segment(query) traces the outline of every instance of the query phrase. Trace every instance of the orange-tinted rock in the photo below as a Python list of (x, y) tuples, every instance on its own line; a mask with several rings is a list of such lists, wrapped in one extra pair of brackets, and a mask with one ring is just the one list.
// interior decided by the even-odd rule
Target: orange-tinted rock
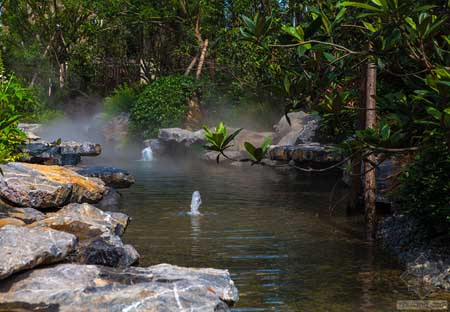
[(95, 203), (101, 200), (105, 191), (105, 187), (103, 183), (97, 179), (93, 179), (81, 176), (73, 171), (63, 167), (57, 166), (50, 166), (22, 163), (10, 163), (5, 165), (1, 166), (4, 175), (0, 177), (0, 198), (13, 206), (22, 207), (30, 207), (40, 209), (59, 207), (71, 202), (81, 203), (86, 202), (91, 203)]

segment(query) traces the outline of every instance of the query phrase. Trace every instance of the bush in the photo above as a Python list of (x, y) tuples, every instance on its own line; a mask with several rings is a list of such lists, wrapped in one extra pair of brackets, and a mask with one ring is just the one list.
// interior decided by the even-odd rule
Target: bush
[(400, 204), (403, 211), (411, 214), (418, 218), (424, 224), (429, 224), (432, 231), (436, 234), (446, 233), (450, 235), (450, 148), (443, 142), (438, 142), (434, 146), (422, 151), (408, 168), (402, 178), (402, 185), (400, 190), (401, 200)]
[(26, 138), (25, 134), (17, 128), (18, 121), (21, 116), (19, 110), (30, 112), (29, 108), (25, 105), (29, 104), (33, 109), (35, 102), (30, 98), (26, 89), (22, 87), (14, 77), (7, 78), (3, 75), (0, 79), (0, 163), (17, 160), (21, 155), (20, 151), (18, 148), (19, 145), (23, 144)]
[(135, 104), (131, 110), (130, 115), (130, 127), (132, 132), (137, 136), (147, 138), (156, 136), (160, 128), (179, 127), (183, 125), (188, 111), (188, 100), (198, 90), (198, 85), (193, 78), (175, 75), (160, 78), (147, 86), (144, 89), (139, 95)]
[(127, 113), (131, 110), (137, 99), (138, 94), (138, 90), (127, 85), (123, 85), (115, 89), (113, 95), (105, 99), (104, 104), (104, 112), (107, 117), (112, 117), (117, 115), (121, 113)]

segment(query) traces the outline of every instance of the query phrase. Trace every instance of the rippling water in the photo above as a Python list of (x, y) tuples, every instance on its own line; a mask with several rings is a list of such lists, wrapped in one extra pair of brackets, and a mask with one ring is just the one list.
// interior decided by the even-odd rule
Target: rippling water
[[(401, 272), (393, 259), (382, 252), (366, 245), (362, 239), (362, 222), (360, 217), (347, 218), (339, 207), (330, 217), (329, 210), (329, 192), (339, 177), (302, 175), (291, 172), (277, 172), (268, 168), (244, 168), (188, 163), (181, 160), (163, 162), (134, 162), (113, 164), (129, 170), (135, 175), (137, 182), (132, 188), (123, 191), (123, 201), (120, 209), (134, 218), (125, 235), (125, 241), (133, 244), (142, 256), (140, 264), (146, 266), (163, 262), (185, 266), (222, 268), (229, 269), (242, 297), (233, 311), (394, 311), (397, 299), (415, 299), (415, 295), (407, 291), (399, 277)], [(204, 215), (199, 217), (191, 217), (187, 215), (193, 190), (201, 191), (203, 204), (200, 210)]]

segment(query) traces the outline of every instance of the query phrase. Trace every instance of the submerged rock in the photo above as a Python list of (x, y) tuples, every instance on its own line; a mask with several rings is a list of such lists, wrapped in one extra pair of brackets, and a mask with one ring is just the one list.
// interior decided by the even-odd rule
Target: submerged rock
[(104, 182), (106, 186), (112, 187), (118, 189), (124, 188), (128, 188), (135, 183), (135, 179), (129, 172), (125, 170), (112, 167), (107, 167), (97, 166), (89, 168), (82, 169), (75, 171), (80, 175), (88, 177), (95, 177), (100, 179)]
[(21, 163), (8, 163), (8, 164), (0, 166), (3, 171), (4, 175), (0, 177), (0, 198), (14, 206), (41, 209), (60, 207), (70, 202), (75, 202), (80, 203), (84, 202), (95, 203), (101, 200), (105, 191), (104, 183), (88, 178), (84, 177), (68, 169), (57, 166), (49, 166)]
[(136, 268), (132, 267), (122, 270), (100, 266), (69, 264), (61, 264), (53, 267), (40, 269), (13, 277), (0, 285), (0, 300), (6, 307), (8, 303), (19, 302), (32, 305), (58, 305), (59, 311), (110, 311), (158, 311), (163, 312), (186, 311), (229, 311), (229, 307), (238, 301), (238, 292), (227, 270), (205, 269), (193, 269), (163, 264), (145, 268)]
[(34, 223), (30, 226), (37, 227), (47, 227), (62, 231), (76, 235), (80, 239), (89, 239), (108, 234), (122, 235), (127, 227), (130, 218), (124, 214), (116, 212), (105, 212), (89, 204), (70, 204), (55, 213), (48, 214), (46, 219)]
[(32, 268), (42, 264), (48, 264), (63, 260), (69, 253), (73, 251), (77, 241), (74, 235), (45, 228), (37, 228), (33, 229), (19, 226), (8, 225), (0, 228), (0, 279), (4, 279), (16, 272)]

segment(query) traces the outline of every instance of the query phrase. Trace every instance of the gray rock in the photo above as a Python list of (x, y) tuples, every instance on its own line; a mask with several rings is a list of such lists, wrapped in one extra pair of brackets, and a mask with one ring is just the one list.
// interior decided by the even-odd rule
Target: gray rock
[(160, 142), (167, 143), (177, 144), (181, 144), (185, 146), (185, 147), (189, 147), (194, 144), (201, 145), (205, 144), (204, 134), (204, 130), (199, 130), (195, 132), (190, 131), (185, 129), (177, 128), (167, 128), (163, 129), (160, 129), (158, 138)]
[(125, 170), (112, 167), (95, 166), (90, 168), (82, 169), (75, 171), (80, 175), (88, 177), (95, 177), (100, 179), (104, 182), (106, 186), (112, 187), (118, 189), (124, 188), (128, 188), (135, 183), (135, 179), (129, 172)]
[(322, 145), (318, 143), (311, 143), (309, 144), (300, 144), (292, 146), (288, 145), (281, 146), (277, 145), (270, 146), (268, 152), (268, 157), (270, 160), (283, 161), (287, 162), (292, 161), (300, 163), (303, 162), (310, 162), (322, 164), (329, 164), (337, 162), (343, 160), (342, 155), (333, 151), (333, 145)]
[(0, 228), (0, 279), (4, 279), (14, 273), (35, 267), (39, 265), (52, 263), (63, 260), (74, 248), (77, 241), (75, 236), (70, 234), (44, 228), (31, 229), (31, 228), (8, 225)]
[(106, 186), (104, 195), (101, 201), (94, 205), (97, 207), (103, 210), (113, 210), (118, 209), (122, 196), (118, 191), (113, 188), (109, 187), (107, 187)]
[(48, 214), (46, 219), (34, 223), (30, 226), (37, 227), (47, 227), (73, 234), (77, 236), (81, 240), (94, 238), (103, 235), (108, 235), (112, 234), (122, 236), (128, 224), (129, 218), (127, 215), (116, 212), (105, 212), (89, 204), (70, 204), (55, 213)]
[(113, 235), (104, 235), (91, 239), (82, 240), (78, 245), (75, 253), (73, 257), (73, 261), (83, 264), (91, 264), (108, 266), (113, 267), (127, 267), (137, 263), (140, 256), (134, 247), (130, 245), (124, 245), (120, 237)]
[(42, 129), (42, 125), (40, 124), (35, 124), (19, 123), (18, 126), (18, 128), (22, 130), (26, 134), (28, 139), (32, 141), (40, 140), (41, 138), (38, 134), (38, 132)]
[(0, 205), (0, 218), (13, 218), (18, 219), (22, 221), (26, 224), (30, 224), (36, 221), (44, 220), (45, 216), (45, 215), (39, 211), (35, 209), (31, 208), (25, 208), (9, 207)]
[(21, 147), (22, 152), (28, 155), (20, 161), (40, 164), (53, 165), (77, 165), (81, 160), (81, 156), (97, 156), (101, 154), (102, 148), (100, 144), (88, 142), (82, 142), (68, 141), (58, 144), (55, 142), (48, 142), (40, 140), (25, 145)]
[(68, 311), (74, 312), (81, 311), (106, 311), (110, 312), (121, 311), (155, 311), (164, 312), (187, 311), (205, 312), (210, 311), (227, 311), (239, 299), (237, 290), (228, 272), (224, 270), (184, 268), (165, 264), (144, 268), (131, 267), (126, 269), (118, 269), (91, 265), (61, 264), (53, 267), (40, 269), (11, 278), (0, 286), (0, 301), (5, 307), (9, 303), (20, 302), (31, 305), (45, 304), (49, 305), (56, 304), (61, 312)]
[(274, 139), (274, 143), (278, 145), (293, 145), (310, 143), (316, 140), (316, 133), (319, 127), (321, 119), (319, 115), (308, 114), (302, 111), (297, 112), (292, 112), (288, 114), (291, 124), (290, 126), (285, 116), (282, 117), (278, 123), (274, 126), (275, 134)]
[(10, 163), (0, 166), (5, 174), (0, 177), (0, 198), (14, 206), (41, 209), (60, 207), (70, 202), (75, 202), (80, 203), (84, 202), (95, 203), (102, 199), (105, 188), (102, 182), (97, 181), (82, 176), (68, 169), (57, 166), (49, 166), (21, 163)]

